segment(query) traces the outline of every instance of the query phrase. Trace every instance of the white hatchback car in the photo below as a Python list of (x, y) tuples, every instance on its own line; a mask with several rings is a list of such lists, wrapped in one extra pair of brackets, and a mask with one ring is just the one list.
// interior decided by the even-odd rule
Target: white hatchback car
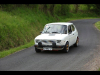
[(49, 23), (45, 25), (43, 30), (40, 35), (39, 35), (34, 39), (35, 45), (34, 45), (36, 53), (37, 52), (46, 51), (47, 50), (52, 51), (55, 50), (53, 51), (57, 50), (56, 51), (60, 50), (64, 50), (62, 51), (67, 53), (68, 51), (69, 53), (69, 47), (73, 45), (77, 47), (79, 43), (78, 31), (77, 30), (74, 24), (69, 22), (56, 22), (52, 23)]

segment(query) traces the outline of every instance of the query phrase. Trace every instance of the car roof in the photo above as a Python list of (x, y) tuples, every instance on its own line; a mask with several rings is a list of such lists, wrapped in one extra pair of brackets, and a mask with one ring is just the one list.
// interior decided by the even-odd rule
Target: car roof
[(74, 23), (68, 22), (52, 22), (54, 23), (49, 23), (45, 25), (54, 24), (65, 25), (70, 25)]

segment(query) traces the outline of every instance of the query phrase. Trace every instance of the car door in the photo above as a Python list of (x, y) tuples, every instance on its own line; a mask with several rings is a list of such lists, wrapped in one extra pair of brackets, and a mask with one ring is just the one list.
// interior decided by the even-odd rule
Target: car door
[(70, 47), (73, 43), (73, 39), (72, 28), (70, 24), (68, 27), (68, 33), (69, 41), (69, 45)]
[(72, 37), (73, 41), (72, 43), (74, 44), (76, 41), (76, 36), (77, 38), (76, 34), (75, 27), (73, 24), (71, 25), (73, 38)]

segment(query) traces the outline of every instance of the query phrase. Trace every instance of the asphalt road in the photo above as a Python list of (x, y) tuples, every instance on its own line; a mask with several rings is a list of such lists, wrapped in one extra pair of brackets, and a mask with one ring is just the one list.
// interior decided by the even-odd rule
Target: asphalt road
[(15, 53), (8, 56), (0, 59), (0, 71), (77, 71), (84, 70), (84, 65), (94, 58), (95, 51), (98, 49), (97, 46), (100, 45), (100, 32), (94, 27), (94, 23), (98, 21), (100, 21), (100, 19), (86, 19), (82, 20), (78, 20), (72, 21), (70, 22), (74, 23), (77, 28), (77, 29), (79, 33), (79, 46), (77, 47), (73, 47), (75, 46), (70, 47), (70, 49), (69, 53), (64, 53), (60, 51), (53, 51), (37, 53), (35, 52), (34, 47), (31, 47)]

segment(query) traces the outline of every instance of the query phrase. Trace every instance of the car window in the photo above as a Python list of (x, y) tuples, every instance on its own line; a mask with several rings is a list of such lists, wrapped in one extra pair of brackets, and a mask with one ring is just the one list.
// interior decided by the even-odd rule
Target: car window
[(67, 26), (65, 25), (53, 24), (49, 24), (51, 25), (46, 25), (43, 30), (42, 33), (57, 33), (60, 34), (58, 33), (65, 34), (67, 33)]
[(72, 24), (71, 27), (73, 32), (75, 29), (75, 28)]
[(72, 33), (72, 29), (70, 24), (68, 27), (68, 33), (71, 34)]
[(61, 29), (61, 33), (63, 34), (67, 34), (67, 26), (65, 25), (63, 25)]

